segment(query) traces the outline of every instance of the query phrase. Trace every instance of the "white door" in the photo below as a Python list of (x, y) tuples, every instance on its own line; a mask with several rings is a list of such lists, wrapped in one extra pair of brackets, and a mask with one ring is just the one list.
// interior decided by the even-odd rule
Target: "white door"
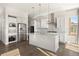
[(68, 38), (69, 43), (74, 44), (78, 43), (77, 42), (77, 36), (78, 32), (77, 34), (78, 30), (78, 16), (71, 16), (70, 19), (70, 24), (69, 28), (70, 32), (69, 39)]

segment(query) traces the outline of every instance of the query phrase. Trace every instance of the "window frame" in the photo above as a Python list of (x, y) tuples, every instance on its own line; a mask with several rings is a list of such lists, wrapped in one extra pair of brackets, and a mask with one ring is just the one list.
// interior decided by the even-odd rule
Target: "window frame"
[[(76, 36), (77, 35), (77, 31), (76, 32), (72, 32), (71, 28), (73, 24), (71, 22), (71, 18), (69, 18), (69, 35)], [(78, 29), (78, 23), (77, 25), (77, 29)]]

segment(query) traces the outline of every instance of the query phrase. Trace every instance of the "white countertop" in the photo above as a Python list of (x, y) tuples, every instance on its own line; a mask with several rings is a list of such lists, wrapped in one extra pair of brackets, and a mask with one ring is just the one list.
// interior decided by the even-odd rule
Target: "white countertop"
[(37, 32), (39, 33), (30, 33), (28, 34), (40, 35), (58, 35), (58, 33), (48, 33), (50, 32), (45, 33), (41, 33)]

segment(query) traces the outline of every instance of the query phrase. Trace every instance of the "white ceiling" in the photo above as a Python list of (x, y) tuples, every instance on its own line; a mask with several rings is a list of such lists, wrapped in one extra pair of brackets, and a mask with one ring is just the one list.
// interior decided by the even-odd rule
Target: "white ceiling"
[(43, 13), (54, 12), (58, 11), (71, 9), (76, 8), (78, 8), (79, 6), (79, 4), (74, 3), (76, 4), (66, 4), (60, 3), (62, 4), (54, 3), (41, 3), (41, 5), (40, 7), (38, 3), (0, 3), (0, 6), (3, 7), (10, 7), (20, 10), (20, 11), (28, 13), (30, 16), (36, 16)]

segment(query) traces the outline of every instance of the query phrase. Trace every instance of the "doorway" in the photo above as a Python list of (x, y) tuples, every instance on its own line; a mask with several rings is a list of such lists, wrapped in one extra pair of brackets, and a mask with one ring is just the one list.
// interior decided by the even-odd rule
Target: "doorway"
[(69, 40), (70, 38), (69, 43), (74, 44), (78, 44), (78, 38), (77, 40), (78, 36), (77, 38), (78, 34), (78, 16), (71, 16), (69, 20)]
[(76, 44), (78, 44), (78, 34), (79, 36), (78, 31), (79, 33), (78, 24), (78, 16), (72, 16), (68, 17), (61, 16), (57, 17), (57, 25), (59, 36), (59, 41), (63, 43)]

